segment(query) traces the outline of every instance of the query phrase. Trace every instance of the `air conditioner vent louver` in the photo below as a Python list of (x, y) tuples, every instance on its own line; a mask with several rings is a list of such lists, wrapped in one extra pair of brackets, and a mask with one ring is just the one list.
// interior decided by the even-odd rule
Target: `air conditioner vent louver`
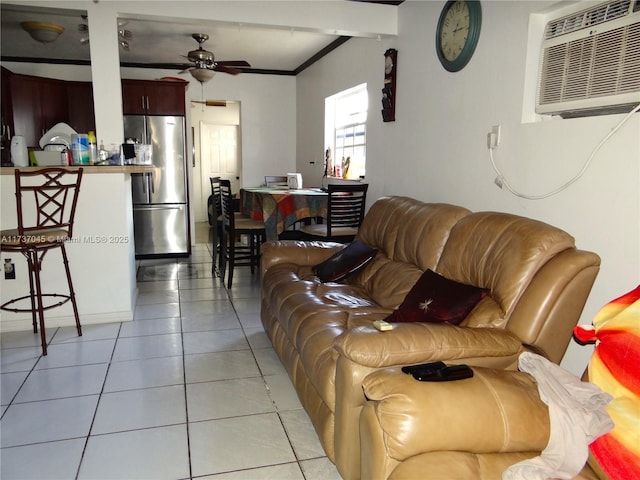
[(536, 112), (544, 114), (553, 114), (569, 117), (584, 115), (619, 113), (640, 102), (640, 12), (629, 13), (630, 2), (615, 0), (571, 16), (549, 22), (547, 32), (562, 21), (566, 27), (568, 18), (594, 19), (597, 13), (599, 26), (583, 30), (575, 29), (567, 37), (543, 40)]
[(611, 20), (625, 16), (629, 11), (631, 0), (617, 0), (609, 3), (600, 5), (560, 18), (548, 23), (545, 32), (545, 39), (553, 38), (585, 28), (591, 27)]

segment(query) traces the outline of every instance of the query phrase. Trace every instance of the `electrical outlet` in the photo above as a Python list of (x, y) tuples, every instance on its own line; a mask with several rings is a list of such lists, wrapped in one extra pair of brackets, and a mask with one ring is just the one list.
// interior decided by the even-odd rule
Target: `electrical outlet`
[(4, 258), (4, 271), (5, 279), (15, 279), (16, 277), (15, 270), (15, 266), (11, 259), (10, 258), (6, 258), (5, 260)]
[(500, 143), (501, 128), (500, 125), (494, 125), (491, 130), (487, 135), (487, 148), (492, 149), (496, 148)]

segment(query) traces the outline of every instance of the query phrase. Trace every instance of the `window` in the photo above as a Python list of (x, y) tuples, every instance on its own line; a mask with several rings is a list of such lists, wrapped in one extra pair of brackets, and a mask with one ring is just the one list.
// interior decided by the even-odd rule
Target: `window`
[(327, 164), (327, 176), (332, 177), (350, 179), (358, 179), (365, 176), (366, 158), (366, 124), (368, 105), (368, 96), (366, 84), (362, 84), (325, 99), (325, 143), (331, 154)]

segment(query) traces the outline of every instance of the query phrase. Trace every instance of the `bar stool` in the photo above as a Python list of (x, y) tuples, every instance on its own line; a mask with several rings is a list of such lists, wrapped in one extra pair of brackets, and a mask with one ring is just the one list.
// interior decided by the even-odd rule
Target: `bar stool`
[[(65, 246), (65, 242), (72, 238), (74, 218), (83, 170), (53, 167), (29, 171), (15, 169), (15, 187), (18, 229), (1, 230), (0, 252), (20, 252), (27, 260), (29, 275), (29, 295), (12, 299), (2, 304), (0, 309), (13, 312), (31, 312), (34, 333), (38, 332), (39, 323), (43, 356), (47, 354), (47, 344), (44, 319), (44, 311), (71, 302), (73, 308), (78, 336), (82, 333)], [(60, 248), (68, 284), (70, 294), (43, 293), (40, 274), (44, 257), (49, 250)], [(30, 308), (18, 307), (17, 303), (30, 299)], [(54, 299), (45, 306), (44, 298)]]

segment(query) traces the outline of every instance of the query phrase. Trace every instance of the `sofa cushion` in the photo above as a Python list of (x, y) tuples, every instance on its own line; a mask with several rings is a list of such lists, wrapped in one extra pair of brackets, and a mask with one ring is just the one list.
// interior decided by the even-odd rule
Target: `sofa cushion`
[(448, 279), (431, 270), (427, 269), (409, 292), (399, 308), (392, 313), (386, 320), (390, 322), (443, 322), (457, 325), (462, 322), (481, 299), (487, 294), (487, 290)]
[(351, 274), (359, 270), (374, 258), (377, 253), (376, 249), (370, 247), (364, 243), (356, 240), (348, 245), (343, 249), (339, 251), (326, 260), (313, 267), (314, 272), (322, 282), (338, 282), (344, 279)]

